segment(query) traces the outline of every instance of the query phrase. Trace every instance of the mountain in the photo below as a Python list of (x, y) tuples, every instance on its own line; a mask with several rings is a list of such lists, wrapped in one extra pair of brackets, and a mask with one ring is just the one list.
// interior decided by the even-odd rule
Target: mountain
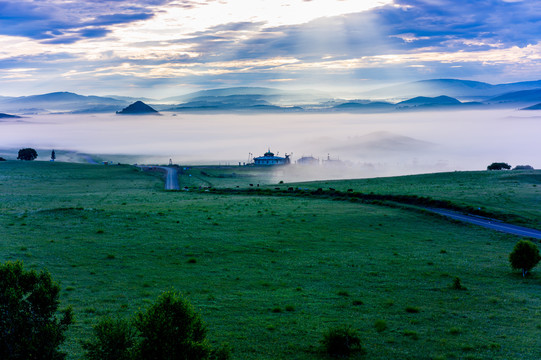
[(325, 93), (313, 90), (307, 90), (289, 91), (271, 88), (259, 87), (231, 87), (233, 88), (210, 89), (173, 97), (166, 98), (161, 100), (162, 102), (175, 103), (185, 103), (179, 105), (185, 105), (189, 102), (207, 100), (211, 99), (216, 102), (221, 99), (227, 100), (227, 98), (236, 96), (239, 100), (243, 97), (248, 98), (258, 97), (259, 99), (272, 105), (281, 106), (291, 106), (307, 104), (318, 103), (332, 99), (332, 96)]
[(214, 97), (225, 97), (239, 95), (277, 95), (281, 94), (281, 91), (276, 89), (271, 88), (259, 87), (233, 87), (231, 88), (225, 88), (204, 90), (178, 96), (170, 97), (161, 100), (164, 102), (185, 102), (193, 100), (197, 98)]
[[(185, 111), (194, 112), (207, 111), (218, 112), (223, 111), (228, 112), (247, 111), (262, 112), (302, 111), (302, 108), (295, 106), (289, 106), (285, 107), (274, 104), (267, 100), (267, 95), (261, 94), (235, 94), (233, 95), (210, 95), (198, 96), (189, 101), (167, 110), (172, 111)], [(228, 93), (220, 91), (216, 93)]]
[(380, 112), (391, 111), (395, 109), (395, 104), (387, 102), (361, 102), (354, 101), (350, 102), (346, 102), (331, 107), (332, 110), (338, 111), (353, 112)]
[(532, 90), (525, 90), (506, 93), (502, 95), (489, 99), (485, 102), (492, 103), (536, 103), (541, 102), (541, 89), (536, 89)]
[(538, 104), (525, 108), (521, 109), (524, 110), (541, 110), (541, 103), (538, 103)]
[(493, 85), (488, 83), (475, 81), (455, 79), (429, 79), (385, 87), (365, 92), (361, 95), (372, 98), (400, 98), (404, 99), (416, 96), (434, 96), (434, 94), (444, 94), (462, 99), (473, 100), (482, 100), (509, 92), (536, 89), (541, 88), (541, 80), (533, 81)]
[(0, 113), (0, 118), (20, 118), (20, 116), (13, 115), (2, 113)]
[(458, 105), (463, 104), (458, 100), (449, 96), (427, 97), (419, 96), (408, 100), (402, 101), (396, 104), (399, 108), (407, 107), (430, 106), (439, 106)]
[(32, 112), (67, 112), (78, 111), (90, 108), (96, 108), (112, 106), (116, 106), (117, 109), (127, 104), (126, 102), (111, 98), (95, 96), (84, 96), (69, 92), (55, 92), (46, 94), (19, 97), (4, 99), (0, 99), (0, 108), (5, 111), (20, 113), (28, 112), (28, 109), (38, 110)]
[(141, 101), (135, 101), (137, 102), (131, 104), (127, 107), (122, 110), (117, 112), (117, 114), (129, 114), (133, 115), (144, 114), (160, 114), (156, 110)]

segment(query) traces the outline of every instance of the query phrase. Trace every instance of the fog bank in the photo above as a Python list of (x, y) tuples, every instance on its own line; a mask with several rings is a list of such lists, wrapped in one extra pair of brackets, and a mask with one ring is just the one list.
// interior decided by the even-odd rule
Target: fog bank
[[(227, 164), (236, 165), (247, 162), (250, 155), (259, 156), (269, 149), (279, 155), (290, 154), (293, 163), (303, 156), (312, 156), (321, 160), (329, 158), (342, 161), (338, 166), (296, 167), (288, 171), (301, 179), (364, 177), (461, 170), (483, 170), (490, 162), (501, 161), (516, 165), (530, 165), (541, 168), (539, 135), (541, 116), (536, 111), (491, 110), (445, 112), (410, 112), (386, 114), (262, 114), (250, 115), (226, 114), (165, 114), (161, 116), (124, 116), (96, 114), (90, 115), (45, 115), (0, 121), (0, 149), (14, 149), (29, 147), (43, 149), (38, 160), (47, 160), (51, 149), (71, 152), (57, 159), (86, 161), (91, 159), (145, 163), (167, 163), (169, 159), (178, 164)], [(75, 156), (74, 153), (93, 154), (91, 158), (84, 156)]]

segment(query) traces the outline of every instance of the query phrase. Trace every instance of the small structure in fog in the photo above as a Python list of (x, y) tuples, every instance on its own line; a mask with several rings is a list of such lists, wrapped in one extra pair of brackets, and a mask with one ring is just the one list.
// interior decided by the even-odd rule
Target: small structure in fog
[(343, 166), (344, 164), (344, 162), (339, 159), (334, 159), (330, 157), (330, 155), (329, 153), (326, 160), (322, 160), (322, 164), (325, 166)]
[(319, 159), (315, 158), (312, 156), (304, 156), (302, 157), (296, 161), (296, 164), (301, 165), (319, 165), (320, 163)]
[(254, 165), (259, 166), (285, 165), (290, 164), (290, 155), (286, 154), (285, 157), (275, 156), (275, 154), (270, 151), (270, 149), (262, 156), (253, 158), (253, 161)]

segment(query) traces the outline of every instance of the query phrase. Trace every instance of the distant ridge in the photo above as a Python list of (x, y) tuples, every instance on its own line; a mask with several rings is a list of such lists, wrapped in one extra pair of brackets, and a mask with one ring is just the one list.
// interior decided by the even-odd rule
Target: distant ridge
[(447, 105), (458, 105), (462, 104), (460, 101), (454, 98), (447, 96), (429, 97), (420, 96), (404, 101), (397, 103), (397, 106), (401, 107), (402, 106), (426, 106)]
[(541, 103), (525, 108), (521, 109), (522, 110), (541, 110)]
[(501, 84), (492, 85), (488, 83), (476, 81), (455, 79), (430, 79), (389, 86), (364, 92), (363, 95), (374, 98), (409, 98), (415, 96), (432, 96), (435, 94), (444, 94), (462, 99), (466, 98), (471, 99), (484, 99), (497, 96), (511, 92), (526, 90), (541, 89), (541, 80)]
[(7, 114), (3, 113), (0, 113), (0, 118), (20, 118), (20, 116)]
[(136, 101), (136, 102), (132, 104), (120, 111), (115, 112), (118, 114), (158, 114), (158, 111), (157, 111), (148, 105), (146, 104), (141, 101)]

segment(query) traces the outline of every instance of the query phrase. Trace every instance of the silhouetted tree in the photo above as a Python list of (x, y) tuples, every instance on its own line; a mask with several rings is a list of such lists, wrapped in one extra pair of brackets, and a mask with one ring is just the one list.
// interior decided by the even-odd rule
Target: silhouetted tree
[(23, 148), (18, 151), (18, 155), (17, 159), (21, 160), (25, 160), (29, 161), (33, 160), (38, 157), (38, 155), (36, 151), (34, 149), (30, 148)]
[(57, 312), (59, 301), (60, 286), (52, 280), (50, 273), (45, 271), (38, 273), (34, 270), (25, 271), (20, 261), (0, 264), (0, 359), (7, 360), (23, 360), (27, 359), (44, 360), (59, 360), (65, 358), (65, 354), (57, 350), (65, 339), (64, 333), (72, 322), (73, 318), (71, 307), (62, 311), (62, 315), (59, 319)]
[(527, 273), (527, 272), (537, 265), (541, 258), (538, 247), (530, 241), (526, 240), (519, 240), (514, 247), (513, 251), (510, 253), (509, 258), (511, 265), (513, 269), (518, 269), (522, 270), (523, 278)]
[(2, 157), (0, 157), (0, 161), (5, 161), (7, 160)]
[(502, 162), (497, 162), (490, 164), (487, 168), (487, 170), (498, 170), (507, 169), (507, 170), (511, 169), (511, 166), (509, 164)]
[(55, 150), (53, 149), (51, 153), (51, 161), (54, 161), (56, 158)]

